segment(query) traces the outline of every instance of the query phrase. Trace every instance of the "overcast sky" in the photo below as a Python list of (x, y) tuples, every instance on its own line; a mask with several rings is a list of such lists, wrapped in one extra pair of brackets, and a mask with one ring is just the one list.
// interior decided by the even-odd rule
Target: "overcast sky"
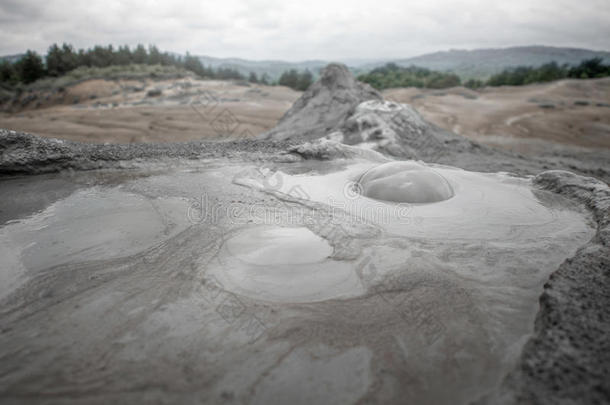
[(356, 58), (401, 58), (440, 50), (514, 46), (535, 44), (580, 47), (606, 51), (610, 46), (610, 0), (365, 0), (302, 0), (298, 1), (242, 0), (193, 1), (189, 0), (80, 1), (70, 0), (0, 0), (0, 55), (20, 53), (29, 48), (44, 53), (51, 43), (69, 42), (79, 48), (100, 44), (155, 44), (164, 51), (223, 57), (231, 56), (252, 59), (306, 60), (310, 59), (341, 60)]

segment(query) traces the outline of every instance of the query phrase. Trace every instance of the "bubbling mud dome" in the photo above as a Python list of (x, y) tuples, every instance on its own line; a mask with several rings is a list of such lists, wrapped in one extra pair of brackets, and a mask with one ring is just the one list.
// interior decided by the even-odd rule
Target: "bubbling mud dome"
[[(500, 173), (477, 173), (446, 166), (429, 165), (422, 162), (404, 161), (380, 164), (358, 163), (328, 174), (316, 175), (313, 167), (301, 174), (252, 170), (235, 178), (235, 183), (260, 190), (284, 201), (293, 221), (299, 222), (300, 228), (282, 228), (281, 224), (271, 227), (246, 227), (227, 241), (219, 257), (226, 263), (214, 272), (229, 287), (239, 293), (262, 299), (299, 302), (358, 296), (382, 278), (384, 270), (377, 271), (377, 279), (363, 284), (360, 276), (354, 268), (368, 249), (374, 255), (381, 251), (387, 252), (383, 258), (379, 257), (378, 269), (386, 269), (406, 261), (412, 266), (425, 266), (428, 259), (438, 263), (439, 258), (459, 255), (463, 249), (472, 250), (465, 266), (452, 270), (468, 277), (512, 280), (517, 262), (524, 258), (550, 272), (566, 257), (566, 249), (589, 237), (592, 231), (583, 213), (571, 206), (568, 201), (551, 193), (533, 189), (527, 179)], [(539, 269), (522, 278), (518, 283), (539, 279)], [(410, 241), (407, 248), (392, 248), (398, 241)], [(423, 240), (426, 244), (425, 253), (414, 251)], [(494, 260), (493, 270), (478, 262)], [(516, 250), (522, 251), (524, 256), (511, 254)]]
[[(405, 374), (419, 376), (404, 392), (403, 403), (468, 403), (499, 383), (514, 366), (525, 341), (532, 332), (542, 286), (552, 272), (595, 234), (590, 215), (561, 196), (535, 188), (530, 179), (503, 173), (478, 173), (451, 167), (412, 161), (382, 163), (353, 161), (348, 163), (304, 163), (298, 171), (264, 170), (255, 166), (234, 176), (234, 183), (265, 194), (280, 202), (282, 219), (271, 224), (256, 215), (247, 215), (247, 225), (237, 229), (223, 244), (215, 262), (208, 266), (208, 275), (218, 279), (225, 289), (265, 305), (291, 304), (291, 309), (303, 304), (316, 314), (326, 313), (326, 307), (340, 308), (341, 319), (315, 318), (314, 322), (340, 324), (351, 330), (356, 325), (371, 325), (379, 318), (370, 335), (388, 333), (405, 357)], [(300, 370), (300, 385), (310, 377)], [(310, 385), (302, 394), (317, 390)], [(302, 361), (293, 369), (304, 370)], [(346, 308), (357, 307), (352, 313)]]
[(429, 167), (415, 162), (391, 162), (373, 168), (365, 173), (358, 182), (363, 195), (374, 199), (402, 203), (429, 203), (447, 200), (454, 195), (453, 189), (446, 179)]
[(281, 302), (311, 302), (363, 293), (362, 287), (349, 264), (329, 259), (334, 250), (326, 240), (304, 227), (257, 226), (246, 229), (227, 239), (219, 253), (223, 271), (216, 273), (217, 278), (222, 282), (234, 286), (234, 291), (250, 297)]

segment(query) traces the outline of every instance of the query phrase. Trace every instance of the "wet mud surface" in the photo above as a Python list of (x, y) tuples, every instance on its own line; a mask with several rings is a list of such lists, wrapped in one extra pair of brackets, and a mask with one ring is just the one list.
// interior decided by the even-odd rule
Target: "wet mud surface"
[[(89, 172), (66, 185), (53, 184), (57, 194), (41, 206), (3, 209), (11, 218), (0, 229), (3, 274), (0, 307), (0, 397), (13, 403), (129, 402), (147, 400), (158, 402), (249, 403), (318, 402), (429, 403), (466, 403), (492, 390), (514, 366), (532, 328), (542, 284), (561, 263), (594, 235), (591, 216), (569, 200), (534, 187), (529, 180), (501, 175), (484, 175), (446, 167), (433, 168), (451, 183), (456, 195), (440, 203), (399, 205), (371, 199), (351, 190), (353, 179), (380, 164), (364, 161), (266, 166), (215, 159), (193, 166), (132, 174), (124, 179), (109, 171)], [(31, 189), (50, 180), (44, 175), (2, 183), (5, 189)], [(519, 195), (512, 207), (495, 206), (499, 190)], [(485, 180), (488, 188), (472, 193), (467, 183)]]

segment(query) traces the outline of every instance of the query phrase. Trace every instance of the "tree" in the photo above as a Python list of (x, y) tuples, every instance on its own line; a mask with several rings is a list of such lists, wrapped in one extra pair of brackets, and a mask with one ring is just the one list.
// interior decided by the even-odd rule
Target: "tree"
[(77, 55), (77, 62), (78, 66), (91, 66), (91, 61), (90, 54), (83, 49), (79, 49)]
[(579, 65), (569, 70), (568, 77), (575, 78), (593, 78), (609, 76), (610, 74), (610, 65), (604, 65), (602, 58), (598, 57), (582, 61)]
[(259, 83), (258, 77), (257, 76), (255, 72), (250, 72), (249, 78), (248, 81), (252, 83)]
[(19, 79), (17, 73), (13, 64), (8, 61), (2, 61), (0, 64), (0, 82), (3, 83), (12, 84), (17, 83)]
[(283, 73), (280, 77), (279, 81), (279, 85), (289, 87), (295, 89), (296, 89), (298, 84), (299, 76), (298, 72), (294, 69), (292, 69), (288, 71)]
[(575, 77), (579, 78), (594, 77), (589, 75), (602, 74), (598, 77), (604, 76), (603, 71), (604, 67), (609, 71), (604, 75), (610, 75), (610, 66), (605, 67), (601, 63), (601, 59), (595, 60), (584, 61), (579, 65), (570, 69), (567, 63), (561, 66), (555, 62), (546, 63), (538, 67), (533, 67), (521, 66), (507, 69), (489, 78), (487, 85), (494, 86), (510, 85), (514, 86), (532, 84), (530, 83), (548, 82), (562, 79), (568, 77)]
[(49, 75), (54, 76), (58, 76), (65, 73), (62, 63), (62, 51), (57, 44), (54, 44), (49, 47), (46, 57), (47, 70)]
[(216, 70), (215, 76), (217, 79), (226, 80), (243, 80), (245, 79), (243, 75), (236, 69), (228, 67), (221, 67)]
[(482, 80), (474, 79), (470, 79), (464, 83), (464, 86), (471, 89), (476, 89), (480, 88), (484, 86), (484, 84)]
[(162, 62), (162, 55), (161, 53), (156, 46), (152, 45), (149, 45), (148, 56), (148, 64), (152, 65), (161, 64)]
[(97, 45), (91, 50), (86, 51), (90, 56), (90, 62), (92, 66), (99, 67), (106, 67), (114, 64), (114, 52), (112, 44), (107, 47)]
[(293, 89), (301, 91), (305, 91), (310, 86), (313, 81), (313, 76), (309, 70), (305, 70), (304, 72), (300, 73), (295, 69), (291, 69), (291, 70), (284, 72), (280, 77), (278, 84), (280, 85), (289, 87)]
[(445, 74), (439, 73), (441, 74), (436, 74), (431, 76), (431, 77), (425, 87), (436, 89), (450, 88), (451, 87), (459, 86), (461, 82), (460, 78), (454, 74)]
[(192, 56), (187, 52), (187, 53), (184, 60), (184, 68), (193, 72), (199, 76), (203, 77), (204, 75), (205, 77), (205, 70), (199, 58)]
[(132, 57), (132, 59), (133, 63), (140, 64), (145, 64), (147, 61), (147, 56), (148, 58), (147, 52), (145, 48), (142, 44), (138, 44), (133, 52)]
[(53, 44), (48, 50), (46, 57), (47, 72), (51, 76), (60, 76), (74, 69), (78, 66), (78, 58), (71, 45), (64, 43), (61, 48), (57, 44)]
[(17, 76), (19, 80), (25, 83), (30, 83), (35, 81), (41, 78), (45, 75), (45, 71), (42, 59), (36, 52), (29, 50), (26, 53), (15, 65)]
[(394, 63), (389, 63), (385, 65), (374, 69), (370, 73), (358, 76), (359, 80), (369, 84), (377, 89), (381, 89), (401, 87), (412, 87), (445, 88), (459, 85), (461, 81), (457, 75), (450, 73), (438, 72), (416, 66), (402, 67)]
[(304, 91), (306, 91), (309, 87), (313, 81), (313, 76), (309, 70), (307, 70), (301, 74), (298, 79), (297, 84), (297, 90)]
[(63, 68), (64, 72), (68, 72), (78, 67), (77, 55), (72, 45), (65, 43), (62, 44), (61, 64)]
[(131, 52), (128, 46), (124, 45), (125, 46), (119, 46), (119, 47), (114, 56), (114, 60), (116, 64), (121, 65), (127, 65), (131, 63), (132, 61), (132, 57)]
[(207, 67), (204, 66), (204, 77), (214, 78), (217, 76), (215, 71), (214, 70), (211, 65)]

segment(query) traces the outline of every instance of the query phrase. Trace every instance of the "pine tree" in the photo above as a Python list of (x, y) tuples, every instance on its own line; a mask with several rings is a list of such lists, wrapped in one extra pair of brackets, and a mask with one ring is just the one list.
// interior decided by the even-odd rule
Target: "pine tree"
[(52, 44), (49, 48), (47, 52), (46, 59), (47, 70), (49, 75), (54, 76), (58, 76), (64, 73), (62, 62), (62, 51), (57, 44)]
[(313, 76), (309, 70), (306, 70), (306, 71), (302, 73), (298, 79), (296, 89), (302, 91), (306, 91), (309, 87), (313, 81)]
[(132, 55), (133, 57), (133, 63), (140, 64), (145, 64), (147, 61), (148, 56), (145, 48), (142, 44), (138, 44)]
[(22, 82), (26, 83), (30, 83), (35, 81), (43, 77), (45, 73), (45, 71), (42, 59), (35, 51), (28, 50), (24, 56), (16, 63), (15, 68), (16, 66), (17, 75)]

